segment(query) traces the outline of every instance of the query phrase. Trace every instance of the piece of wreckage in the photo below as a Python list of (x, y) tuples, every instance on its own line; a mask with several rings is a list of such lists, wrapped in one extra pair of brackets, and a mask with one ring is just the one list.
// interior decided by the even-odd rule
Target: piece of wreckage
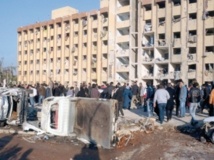
[(30, 91), (16, 88), (18, 89), (5, 89), (4, 91), (0, 91), (0, 112), (3, 114), (0, 114), (0, 118), (8, 124), (11, 125), (22, 125), (23, 131), (33, 130), (37, 132), (37, 134), (50, 134), (58, 136), (70, 136), (75, 134), (78, 139), (85, 142), (95, 144), (104, 148), (110, 149), (115, 142), (116, 136), (116, 129), (117, 125), (116, 121), (117, 117), (116, 110), (116, 101), (114, 100), (83, 98), (59, 97), (52, 97), (46, 98), (43, 102), (42, 106), (40, 127), (32, 121), (37, 121), (37, 119), (32, 119), (32, 111), (34, 114), (34, 108), (29, 105), (27, 95)]
[(214, 145), (214, 116), (206, 118), (203, 120), (203, 122), (204, 124), (201, 129), (202, 129), (200, 137), (200, 139), (202, 142), (211, 141)]

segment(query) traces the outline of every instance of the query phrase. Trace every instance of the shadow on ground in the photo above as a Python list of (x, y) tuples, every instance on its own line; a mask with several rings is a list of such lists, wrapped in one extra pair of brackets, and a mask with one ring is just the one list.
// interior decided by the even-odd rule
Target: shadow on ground
[(0, 160), (28, 160), (28, 156), (30, 155), (33, 150), (34, 149), (29, 149), (24, 152), (22, 151), (22, 147), (19, 147), (19, 144), (13, 145), (15, 146), (10, 146), (9, 144), (13, 139), (13, 137), (17, 134), (11, 134), (13, 135), (8, 135), (0, 138)]

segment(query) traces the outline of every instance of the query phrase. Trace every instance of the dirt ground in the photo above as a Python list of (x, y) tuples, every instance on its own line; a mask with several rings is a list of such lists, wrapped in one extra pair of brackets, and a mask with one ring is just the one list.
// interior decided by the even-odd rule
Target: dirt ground
[(207, 142), (205, 144), (197, 140), (197, 134), (192, 134), (182, 133), (176, 129), (168, 127), (164, 127), (164, 129), (160, 130), (156, 130), (152, 133), (147, 134), (139, 131), (134, 133), (133, 132), (131, 137), (128, 136), (121, 139), (118, 145), (114, 148), (109, 150), (86, 145), (74, 139), (69, 138), (55, 137), (44, 137), (40, 138), (33, 136), (28, 136), (5, 134), (0, 134), (0, 160), (68, 160), (139, 160), (143, 159), (150, 160), (188, 160), (186, 159), (195, 160), (210, 160), (214, 159), (214, 144)]

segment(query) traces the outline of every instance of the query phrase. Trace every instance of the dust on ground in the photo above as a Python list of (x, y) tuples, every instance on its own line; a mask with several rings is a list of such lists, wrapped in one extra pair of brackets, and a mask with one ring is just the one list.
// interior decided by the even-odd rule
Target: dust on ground
[(167, 124), (162, 127), (157, 128), (152, 132), (146, 133), (142, 131), (136, 131), (131, 133), (131, 136), (127, 135), (122, 137), (115, 147), (109, 150), (90, 145), (86, 145), (79, 141), (73, 138), (65, 137), (43, 137), (28, 135), (23, 136), (15, 134), (0, 134), (0, 160), (25, 160), (27, 159), (32, 160), (45, 160), (49, 159), (54, 160), (119, 160), (138, 160), (142, 159), (153, 160), (172, 160), (170, 159), (179, 160), (209, 160), (214, 159), (214, 146), (211, 142), (202, 143), (198, 140), (198, 136), (197, 131), (189, 129), (184, 127), (176, 128)]

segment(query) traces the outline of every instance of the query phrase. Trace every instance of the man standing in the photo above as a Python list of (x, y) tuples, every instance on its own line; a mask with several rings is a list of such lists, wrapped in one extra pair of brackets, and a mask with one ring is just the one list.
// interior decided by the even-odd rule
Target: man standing
[(153, 114), (153, 107), (152, 103), (154, 95), (154, 88), (152, 87), (150, 82), (147, 82), (146, 85), (147, 85), (146, 92), (146, 103), (147, 109), (148, 117), (151, 117)]
[(132, 94), (131, 107), (131, 109), (137, 109), (136, 104), (138, 100), (137, 99), (137, 95), (139, 92), (138, 85), (137, 87), (137, 82), (135, 82), (137, 81), (133, 82), (133, 84), (131, 88)]
[(170, 97), (167, 102), (166, 109), (166, 111), (167, 121), (171, 120), (172, 116), (172, 111), (174, 107), (174, 101), (175, 95), (175, 91), (172, 87), (171, 83), (168, 83), (168, 85), (166, 89), (168, 92), (170, 96)]
[(43, 85), (44, 84), (40, 84), (40, 86), (38, 90), (39, 94), (39, 105), (41, 105), (46, 95), (46, 90)]
[(159, 111), (159, 119), (161, 124), (163, 123), (164, 119), (164, 112), (166, 107), (167, 101), (170, 97), (169, 94), (164, 88), (162, 84), (160, 84), (159, 87), (159, 89), (155, 92), (153, 106), (156, 107), (156, 100), (158, 105)]
[(113, 99), (116, 99), (118, 101), (117, 108), (117, 118), (119, 115), (119, 111), (121, 113), (122, 117), (124, 116), (123, 109), (123, 96), (124, 88), (120, 86), (120, 84), (119, 82), (116, 86), (116, 90), (113, 96)]
[(185, 109), (187, 94), (187, 89), (184, 84), (182, 80), (179, 82), (180, 91), (179, 96), (179, 102), (180, 106), (179, 104), (180, 112), (180, 117), (185, 117), (186, 109)]
[(195, 118), (195, 116), (196, 110), (198, 106), (201, 99), (200, 89), (199, 88), (198, 89), (199, 85), (196, 81), (195, 83), (194, 81), (193, 86), (190, 90), (188, 96), (188, 97), (190, 104), (190, 115), (192, 116), (191, 123), (193, 125), (195, 125), (197, 122)]
[(35, 103), (35, 97), (37, 94), (37, 90), (31, 85), (30, 84), (29, 88), (32, 92), (29, 94), (30, 102), (31, 106), (34, 107)]

